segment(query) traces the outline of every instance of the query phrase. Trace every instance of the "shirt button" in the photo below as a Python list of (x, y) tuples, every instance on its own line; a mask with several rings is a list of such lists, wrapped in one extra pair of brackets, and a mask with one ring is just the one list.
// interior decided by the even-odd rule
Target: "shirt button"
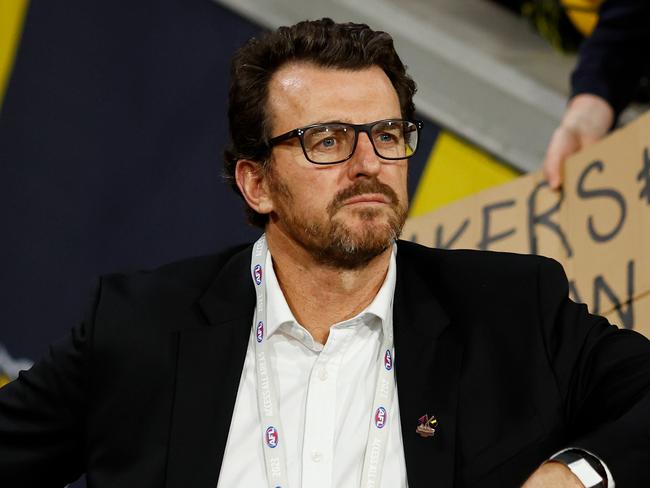
[(322, 453), (318, 451), (313, 451), (311, 455), (313, 462), (318, 463), (322, 460)]
[(328, 379), (328, 375), (327, 370), (323, 369), (322, 368), (319, 372), (318, 376), (321, 381), (325, 381)]

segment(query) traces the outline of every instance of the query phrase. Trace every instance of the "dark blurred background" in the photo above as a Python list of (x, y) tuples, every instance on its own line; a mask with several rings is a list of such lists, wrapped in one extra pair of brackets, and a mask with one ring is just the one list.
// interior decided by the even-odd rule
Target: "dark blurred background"
[[(152, 267), (188, 256), (211, 253), (233, 244), (254, 240), (260, 232), (246, 224), (242, 202), (222, 180), (222, 154), (227, 138), (226, 108), (230, 57), (248, 38), (260, 34), (263, 28), (209, 0), (152, 0), (100, 2), (69, 0), (65, 3), (36, 0), (27, 3), (23, 28), (0, 114), (0, 252), (3, 260), (0, 275), (0, 343), (12, 357), (38, 358), (47, 346), (79, 320), (96, 275)], [(412, 166), (413, 191), (438, 129), (428, 122), (424, 149)]]

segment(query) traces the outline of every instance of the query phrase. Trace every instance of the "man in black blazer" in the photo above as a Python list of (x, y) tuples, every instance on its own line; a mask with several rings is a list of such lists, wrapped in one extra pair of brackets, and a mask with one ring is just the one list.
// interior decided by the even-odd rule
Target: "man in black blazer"
[[(360, 316), (392, 280), (389, 326), (377, 330), (378, 340), (391, 342), (386, 356), (380, 354), (376, 376), (396, 379), (400, 414), (386, 421), (400, 432), (408, 487), (502, 487), (643, 486), (650, 482), (650, 344), (633, 331), (619, 330), (568, 299), (568, 284), (560, 265), (546, 258), (498, 253), (434, 250), (396, 240), (406, 215), (406, 160), (417, 148), (418, 123), (413, 120), (415, 87), (393, 49), (391, 37), (358, 24), (336, 24), (326, 19), (283, 28), (245, 46), (234, 59), (230, 106), (232, 144), (226, 154), (226, 172), (248, 206), (251, 221), (263, 227), (279, 289), (296, 320), (313, 339), (327, 348), (335, 325)], [(260, 290), (271, 271), (255, 264), (263, 245), (258, 243), (136, 274), (102, 277), (84, 321), (29, 371), (0, 391), (0, 481), (10, 487), (63, 486), (85, 471), (90, 487), (216, 487), (231, 462), (245, 469), (259, 458), (228, 456), (241, 440), (230, 436), (246, 385), (242, 380), (249, 356), (259, 372), (259, 346), (267, 341)], [(387, 425), (374, 409), (368, 409), (369, 439)], [(264, 441), (265, 456), (279, 445), (275, 430)], [(351, 486), (377, 486), (364, 472)], [(270, 483), (275, 472), (269, 468), (260, 486)]]

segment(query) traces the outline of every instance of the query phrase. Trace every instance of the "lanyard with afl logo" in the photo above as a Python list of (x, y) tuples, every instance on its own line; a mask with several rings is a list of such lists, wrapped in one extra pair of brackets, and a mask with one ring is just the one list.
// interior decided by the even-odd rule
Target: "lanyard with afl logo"
[[(265, 266), (268, 249), (264, 234), (253, 246), (251, 265), (251, 272), (257, 298), (254, 319), (254, 336), (258, 405), (259, 409), (268, 486), (272, 488), (289, 488), (284, 444), (286, 440), (281, 425), (275, 388), (270, 371), (270, 362), (267, 345), (266, 275)], [(389, 412), (393, 397), (395, 385), (393, 362), (392, 301), (387, 330), (384, 335), (379, 360), (380, 364), (373, 403), (371, 423), (365, 454), (361, 483), (361, 488), (378, 488), (380, 484), (388, 436), (388, 423), (393, 420)]]

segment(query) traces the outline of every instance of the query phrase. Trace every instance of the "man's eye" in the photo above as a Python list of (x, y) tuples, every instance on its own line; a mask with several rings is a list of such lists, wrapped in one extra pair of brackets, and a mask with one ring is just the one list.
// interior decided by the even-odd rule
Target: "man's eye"
[(377, 138), (380, 143), (386, 144), (395, 142), (397, 138), (393, 135), (385, 132), (383, 133), (378, 134)]
[(319, 144), (322, 147), (327, 149), (332, 148), (336, 145), (336, 141), (333, 137), (329, 137), (320, 141)]

